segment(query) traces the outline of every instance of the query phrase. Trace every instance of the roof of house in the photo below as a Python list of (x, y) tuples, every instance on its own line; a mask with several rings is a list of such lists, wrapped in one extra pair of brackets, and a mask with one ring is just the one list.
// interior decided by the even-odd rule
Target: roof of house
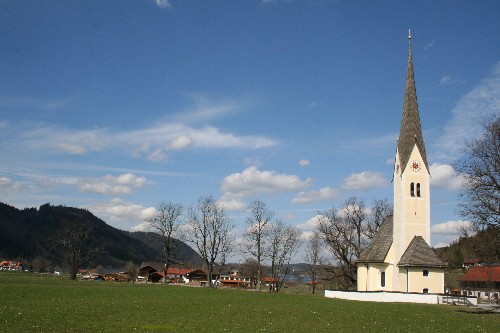
[(364, 250), (359, 259), (358, 262), (384, 262), (393, 240), (393, 216), (389, 215), (380, 226), (374, 237), (368, 247)]
[(263, 277), (262, 276), (261, 281), (266, 283), (266, 282), (270, 283), (268, 282), (278, 282), (278, 279), (271, 277), (265, 276), (267, 277)]
[(411, 267), (447, 267), (447, 264), (444, 262), (436, 255), (432, 249), (421, 236), (415, 236), (410, 243), (399, 261), (398, 266)]
[(500, 266), (476, 266), (471, 268), (461, 277), (460, 276), (460, 281), (481, 282), (500, 282)]
[(465, 261), (464, 260), (464, 264), (477, 264), (481, 262), (481, 260), (479, 259), (470, 259)]
[(401, 166), (401, 170), (404, 171), (407, 165), (414, 146), (417, 145), (422, 157), (427, 170), (429, 170), (424, 142), (422, 134), (421, 125), (419, 114), (413, 68), (411, 43), (409, 47), (407, 73), (403, 107), (403, 113), (401, 123), (400, 133), (397, 146), (400, 158)]
[[(161, 272), (165, 269), (165, 264), (163, 263), (149, 262), (144, 262), (139, 270), (143, 270), (148, 269), (149, 272), (157, 271)], [(168, 274), (184, 275), (189, 273), (193, 270), (187, 268), (183, 268), (169, 267), (167, 271), (167, 275)]]

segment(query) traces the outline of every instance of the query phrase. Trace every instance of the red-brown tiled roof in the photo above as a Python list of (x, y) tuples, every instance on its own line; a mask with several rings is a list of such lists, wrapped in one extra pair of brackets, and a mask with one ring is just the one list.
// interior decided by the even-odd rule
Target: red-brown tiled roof
[(267, 283), (273, 282), (277, 282), (279, 281), (275, 278), (271, 277), (263, 277), (262, 276), (261, 281)]
[(480, 259), (471, 259), (464, 261), (464, 264), (475, 264), (480, 263)]
[(500, 282), (500, 266), (476, 266), (469, 269), (466, 274), (460, 277), (460, 281), (483, 282)]

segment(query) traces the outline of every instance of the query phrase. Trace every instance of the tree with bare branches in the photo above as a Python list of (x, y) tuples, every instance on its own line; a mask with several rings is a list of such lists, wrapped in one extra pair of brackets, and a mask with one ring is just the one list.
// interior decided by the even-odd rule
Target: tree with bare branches
[(233, 222), (230, 220), (222, 206), (216, 202), (212, 196), (208, 196), (200, 198), (196, 207), (191, 207), (188, 214), (187, 231), (187, 241), (193, 243), (204, 262), (207, 270), (208, 286), (212, 287), (212, 277), (215, 263), (223, 266), (232, 246), (233, 238), (231, 232), (234, 226)]
[(156, 209), (154, 215), (146, 219), (147, 222), (150, 229), (154, 230), (159, 236), (162, 248), (162, 253), (164, 264), (164, 276), (163, 280), (165, 284), (167, 280), (167, 273), (174, 254), (175, 254), (175, 244), (174, 237), (182, 223), (180, 219), (183, 209), (181, 204), (169, 202), (162, 202)]
[(309, 267), (309, 271), (311, 275), (312, 283), (312, 294), (314, 294), (318, 280), (320, 270), (323, 263), (322, 251), (324, 244), (318, 232), (314, 232), (309, 238), (306, 245), (306, 249), (305, 260)]
[(342, 208), (338, 210), (334, 207), (326, 211), (319, 213), (319, 218), (317, 226), (320, 236), (326, 244), (326, 248), (333, 256), (334, 260), (329, 271), (338, 284), (344, 289), (348, 289), (355, 286), (357, 281), (356, 276), (357, 272), (356, 261), (357, 260), (388, 214), (392, 214), (392, 208), (384, 201), (375, 201), (372, 207), (371, 214), (367, 214), (367, 212), (364, 201), (355, 197), (350, 197), (345, 202)]
[(461, 197), (460, 212), (462, 216), (470, 220), (476, 225), (478, 230), (483, 230), (490, 227), (500, 228), (500, 116), (496, 115), (488, 122), (484, 126), (484, 132), (480, 138), (466, 143), (463, 158), (457, 163), (456, 168), (464, 177), (464, 184), (460, 195)]
[(295, 252), (300, 246), (300, 240), (301, 232), (297, 228), (287, 225), (282, 220), (277, 220), (270, 226), (269, 235), (268, 251), (269, 255), (271, 274), (272, 279), (270, 285), (269, 292), (275, 291), (277, 294), (281, 288), (286, 277), (289, 272), (289, 267), (288, 267)]
[(103, 248), (101, 244), (101, 238), (97, 236), (92, 226), (86, 223), (80, 222), (76, 222), (64, 221), (59, 232), (56, 235), (54, 239), (55, 245), (60, 248), (64, 259), (69, 268), (71, 280), (75, 280), (79, 269), (83, 266), (88, 264), (96, 255), (102, 252)]
[(245, 241), (244, 246), (244, 252), (251, 255), (251, 257), (255, 259), (257, 263), (257, 287), (260, 292), (261, 288), (262, 262), (264, 258), (264, 249), (263, 244), (268, 234), (268, 227), (274, 215), (272, 211), (268, 209), (265, 203), (259, 200), (256, 200), (249, 203), (250, 215), (246, 220), (246, 226), (247, 228), (243, 236)]

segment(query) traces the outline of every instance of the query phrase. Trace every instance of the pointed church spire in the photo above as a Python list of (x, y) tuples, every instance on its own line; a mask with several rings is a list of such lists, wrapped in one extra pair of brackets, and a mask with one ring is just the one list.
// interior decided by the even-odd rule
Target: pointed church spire
[(401, 165), (401, 170), (404, 171), (408, 163), (413, 148), (416, 143), (427, 169), (429, 171), (422, 133), (418, 107), (412, 59), (411, 37), (411, 30), (408, 36), (409, 42), (408, 63), (403, 108), (403, 112), (399, 137), (398, 142), (398, 148)]

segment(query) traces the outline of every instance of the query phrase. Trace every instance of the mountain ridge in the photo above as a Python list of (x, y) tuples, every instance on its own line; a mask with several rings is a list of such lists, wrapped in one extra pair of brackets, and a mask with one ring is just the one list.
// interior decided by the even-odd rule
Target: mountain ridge
[[(28, 261), (37, 257), (41, 257), (51, 261), (55, 264), (64, 265), (61, 251), (54, 244), (54, 237), (66, 221), (77, 222), (86, 224), (93, 228), (96, 236), (102, 238), (103, 252), (98, 254), (92, 261), (92, 265), (101, 265), (107, 267), (122, 267), (129, 261), (139, 264), (148, 261), (161, 261), (161, 245), (159, 241), (159, 235), (149, 232), (131, 232), (118, 229), (111, 226), (85, 209), (62, 206), (54, 206), (49, 203), (42, 205), (38, 208), (30, 208), (18, 209), (0, 201), (0, 258), (12, 259), (17, 258)], [(193, 249), (183, 242), (176, 239), (174, 244), (178, 250), (173, 261), (194, 265), (201, 263), (201, 258)]]

